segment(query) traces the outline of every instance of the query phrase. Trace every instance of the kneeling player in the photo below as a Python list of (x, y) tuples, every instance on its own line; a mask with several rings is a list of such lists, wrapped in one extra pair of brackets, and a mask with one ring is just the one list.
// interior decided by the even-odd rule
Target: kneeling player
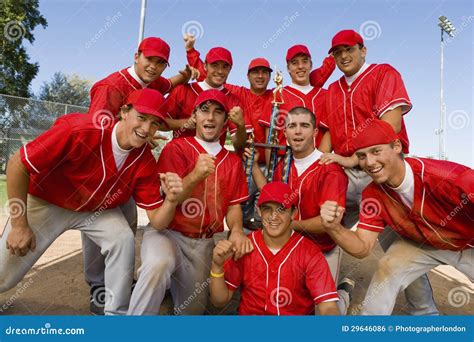
[(249, 236), (255, 247), (253, 251), (236, 261), (230, 258), (234, 255), (234, 244), (227, 240), (220, 241), (214, 249), (212, 262), (210, 291), (212, 304), (222, 307), (230, 301), (235, 290), (241, 288), (241, 300), (239, 311), (240, 315), (309, 315), (318, 311), (323, 315), (339, 315), (337, 304), (338, 295), (327, 263), (319, 248), (309, 240), (291, 229), (291, 224), (297, 212), (294, 202), (296, 198), (288, 185), (281, 182), (272, 182), (263, 187), (258, 203), (258, 210), (262, 217), (263, 229), (255, 231)]

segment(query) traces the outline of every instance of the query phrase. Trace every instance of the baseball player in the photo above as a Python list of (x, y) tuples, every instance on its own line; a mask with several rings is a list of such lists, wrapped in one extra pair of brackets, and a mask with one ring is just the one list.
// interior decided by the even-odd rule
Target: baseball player
[[(341, 207), (345, 207), (345, 196), (347, 189), (347, 177), (340, 166), (335, 164), (323, 165), (319, 164), (319, 157), (323, 154), (314, 147), (314, 138), (318, 131), (314, 114), (304, 107), (296, 107), (289, 111), (285, 131), (286, 139), (292, 150), (293, 157), (289, 166), (289, 172), (288, 183), (293, 192), (293, 196), (297, 197), (296, 204), (297, 212), (291, 224), (291, 228), (300, 233), (316, 244), (323, 253), (328, 264), (335, 283), (338, 284), (339, 271), (342, 254), (341, 250), (324, 230), (321, 223), (320, 212), (320, 205), (326, 201), (335, 201)], [(354, 284), (352, 280), (345, 278), (338, 287), (340, 298), (338, 306), (341, 313), (346, 314)], [(257, 185), (260, 189), (266, 182), (265, 175), (257, 168), (253, 168), (253, 175)], [(284, 164), (281, 159), (275, 171), (275, 180), (281, 180), (284, 172)]]
[[(333, 37), (331, 47), (329, 51), (334, 56), (337, 66), (344, 74), (341, 78), (330, 85), (327, 92), (326, 111), (322, 113), (321, 125), (329, 128), (323, 139), (323, 145), (330, 151), (334, 149), (334, 153), (328, 153), (321, 156), (321, 163), (327, 163), (336, 162), (343, 166), (349, 180), (344, 225), (349, 228), (354, 227), (359, 217), (359, 208), (361, 201), (361, 194), (363, 190), (372, 179), (358, 167), (353, 144), (366, 126), (375, 120), (381, 120), (389, 122), (398, 134), (402, 143), (404, 153), (408, 153), (409, 142), (403, 118), (405, 114), (409, 112), (412, 106), (400, 74), (391, 66), (387, 64), (366, 64), (367, 49), (361, 36), (353, 30), (342, 30)], [(424, 276), (407, 288), (405, 292), (409, 303), (409, 310), (411, 314), (436, 314), (437, 312), (428, 278)], [(397, 236), (388, 228), (379, 240), (382, 249), (386, 250)]]
[(237, 260), (232, 259), (235, 247), (230, 240), (221, 240), (214, 249), (212, 259), (210, 293), (212, 303), (217, 306), (223, 306), (228, 303), (237, 289), (241, 287), (241, 298), (239, 310), (240, 315), (309, 315), (318, 312), (323, 315), (338, 315), (339, 311), (336, 304), (338, 297), (329, 268), (319, 248), (305, 237), (292, 230), (292, 222), (297, 213), (294, 193), (287, 184), (280, 182), (273, 182), (264, 186), (258, 201), (259, 211), (262, 218), (263, 229), (252, 232), (250, 238), (255, 248), (252, 252)]
[[(179, 193), (183, 191), (181, 179), (173, 173), (158, 175), (155, 160), (146, 142), (156, 131), (164, 116), (156, 110), (165, 101), (162, 95), (150, 88), (131, 93), (121, 112), (121, 121), (111, 126), (104, 117), (97, 123), (92, 116), (78, 113), (65, 115), (58, 119), (50, 129), (20, 149), (10, 160), (7, 171), (7, 190), (12, 215), (1, 238), (0, 259), (0, 291), (4, 292), (16, 285), (56, 238), (68, 229), (77, 229), (84, 233), (99, 247), (105, 259), (105, 281), (106, 291), (105, 314), (125, 314), (129, 303), (134, 262), (134, 237), (124, 216), (118, 207), (133, 196), (140, 207), (146, 209), (152, 225), (157, 229), (166, 227), (173, 217)], [(160, 197), (159, 186), (160, 179), (166, 196), (164, 200)]]
[(382, 120), (375, 120), (360, 133), (353, 145), (360, 166), (373, 180), (362, 193), (362, 199), (366, 206), (362, 207), (356, 232), (345, 229), (340, 224), (344, 209), (331, 201), (325, 202), (321, 209), (322, 222), (325, 229), (344, 250), (356, 257), (363, 258), (370, 254), (379, 234), (387, 224), (404, 238), (395, 241), (379, 261), (378, 268), (370, 283), (362, 313), (368, 315), (388, 315), (392, 312), (398, 293), (407, 287), (416, 279), (438, 265), (451, 265), (467, 275), (474, 282), (474, 233), (473, 229), (474, 197), (474, 171), (468, 167), (451, 162), (420, 158), (403, 158), (403, 144), (389, 123)]
[[(279, 131), (278, 136), (280, 145), (286, 145), (286, 140), (283, 131), (285, 123), (285, 119), (288, 112), (295, 107), (306, 107), (319, 119), (320, 113), (325, 104), (325, 94), (326, 90), (310, 84), (310, 73), (312, 66), (311, 54), (305, 45), (294, 45), (288, 49), (286, 57), (288, 72), (291, 78), (291, 84), (284, 87), (282, 95), (284, 103), (280, 105), (276, 129)], [(269, 128), (271, 123), (272, 112), (270, 111), (259, 120), (260, 124), (266, 127), (266, 137), (268, 137)], [(315, 139), (315, 145), (321, 148), (320, 144), (322, 135), (320, 132)], [(268, 161), (270, 157), (270, 150), (266, 149), (266, 160)], [(319, 122), (316, 123), (319, 127)]]
[(150, 228), (144, 233), (141, 251), (141, 265), (138, 271), (138, 280), (133, 293), (128, 315), (153, 315), (158, 314), (167, 288), (171, 288), (175, 314), (204, 314), (208, 297), (208, 278), (214, 243), (213, 234), (223, 231), (224, 218), (230, 229), (229, 241), (233, 241), (237, 258), (251, 251), (253, 247), (250, 241), (243, 233), (241, 203), (248, 199), (244, 170), (240, 158), (223, 148), (219, 142), (219, 137), (226, 120), (229, 109), (227, 96), (219, 90), (211, 89), (200, 93), (196, 101), (193, 117), (196, 123), (196, 136), (174, 139), (164, 147), (158, 162), (160, 172), (175, 172), (183, 178), (183, 192), (179, 197), (179, 204), (174, 218), (168, 228), (159, 232)]
[(178, 86), (171, 92), (165, 104), (168, 117), (166, 121), (168, 128), (174, 131), (174, 138), (187, 137), (193, 137), (195, 134), (195, 123), (193, 119), (194, 104), (199, 94), (205, 90), (216, 89), (224, 93), (227, 97), (230, 109), (229, 114), (229, 119), (225, 124), (219, 138), (222, 145), (224, 145), (226, 137), (227, 131), (231, 132), (233, 146), (237, 150), (242, 149), (248, 137), (246, 133), (251, 132), (251, 126), (243, 112), (240, 106), (240, 97), (224, 86), (233, 64), (232, 56), (230, 51), (222, 47), (215, 47), (210, 49), (206, 56), (205, 68), (207, 73), (204, 81), (187, 84)]
[[(187, 82), (191, 76), (195, 77), (195, 70), (188, 67), (177, 75), (169, 79), (163, 78), (161, 75), (169, 63), (170, 47), (164, 40), (156, 37), (150, 37), (142, 40), (135, 55), (135, 61), (133, 66), (121, 70), (110, 75), (94, 84), (90, 92), (91, 98), (89, 113), (96, 117), (96, 121), (107, 116), (109, 121), (114, 120), (130, 93), (136, 90), (147, 88), (156, 90), (165, 95), (176, 85)], [(99, 247), (90, 240), (86, 235), (82, 233), (85, 278), (90, 287), (90, 307), (92, 314), (103, 315), (103, 309), (104, 273), (105, 261), (101, 254)], [(132, 198), (120, 207), (130, 225), (131, 229), (135, 232), (137, 227), (137, 213), (136, 204)]]

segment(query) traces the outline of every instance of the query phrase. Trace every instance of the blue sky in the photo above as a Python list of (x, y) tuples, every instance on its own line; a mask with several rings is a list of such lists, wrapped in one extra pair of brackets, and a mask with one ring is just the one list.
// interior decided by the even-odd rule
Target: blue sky
[[(411, 153), (421, 156), (438, 156), (438, 136), (434, 133), (439, 124), (440, 62), (440, 31), (436, 24), (440, 15), (446, 15), (457, 29), (456, 36), (445, 43), (445, 98), (448, 119), (446, 151), (449, 159), (472, 167), (474, 163), (473, 74), (473, 45), (474, 15), (472, 1), (394, 1), (390, 0), (372, 1), (226, 1), (222, 0), (168, 1), (148, 0), (145, 35), (163, 37), (171, 46), (170, 68), (166, 70), (164, 76), (171, 76), (186, 64), (182, 36), (182, 30), (195, 30), (199, 37), (196, 47), (204, 54), (213, 46), (225, 46), (233, 52), (234, 66), (228, 82), (247, 86), (246, 69), (250, 59), (263, 56), (284, 72), (284, 84), (289, 82), (284, 60), (287, 48), (298, 43), (305, 44), (310, 48), (314, 65), (319, 65), (326, 54), (332, 37), (338, 30), (350, 28), (360, 31), (365, 36), (369, 63), (389, 63), (401, 72), (414, 107), (405, 119), (411, 143)], [(26, 45), (32, 60), (40, 63), (40, 71), (31, 86), (36, 93), (43, 82), (49, 80), (54, 72), (60, 71), (96, 81), (121, 68), (131, 65), (138, 40), (140, 0), (109, 0), (72, 1), (44, 0), (40, 2), (40, 11), (48, 21), (48, 28), (36, 28), (34, 45)], [(337, 68), (329, 82), (342, 76)]]

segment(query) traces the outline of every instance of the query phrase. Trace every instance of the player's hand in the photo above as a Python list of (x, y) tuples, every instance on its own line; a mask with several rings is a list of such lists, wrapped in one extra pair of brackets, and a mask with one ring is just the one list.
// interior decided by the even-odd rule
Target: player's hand
[(232, 242), (228, 240), (222, 240), (218, 242), (213, 251), (213, 254), (212, 263), (219, 268), (222, 268), (226, 260), (228, 260), (234, 253), (234, 247)]
[[(244, 160), (247, 158), (251, 158), (252, 154), (251, 149), (247, 147), (244, 150), (243, 156)], [(259, 159), (259, 153), (257, 148), (255, 148), (254, 151), (254, 161), (258, 161)]]
[(236, 126), (240, 127), (245, 126), (245, 122), (243, 116), (243, 112), (240, 106), (234, 106), (231, 110), (230, 108), (229, 115), (228, 113), (229, 118)]
[(29, 250), (34, 251), (36, 247), (36, 239), (34, 233), (30, 227), (28, 225), (24, 226), (13, 226), (7, 238), (6, 247), (10, 250), (10, 254), (18, 256), (25, 256)]
[(194, 45), (196, 40), (196, 36), (195, 38), (194, 36), (189, 34), (185, 34), (183, 37), (185, 43), (185, 47), (186, 51), (190, 51), (190, 50), (194, 49)]
[(333, 163), (337, 163), (339, 165), (343, 167), (350, 168), (352, 168), (358, 165), (358, 160), (356, 155), (354, 154), (353, 156), (349, 157), (344, 157), (340, 155), (333, 153), (323, 153), (320, 158), (319, 164), (325, 165)]
[(185, 78), (184, 83), (187, 83), (190, 79), (195, 80), (199, 77), (200, 73), (199, 72), (196, 68), (192, 67), (191, 66), (187, 64), (184, 69), (179, 71), (179, 73)]
[(182, 179), (175, 173), (168, 172), (166, 173), (162, 173), (159, 175), (162, 189), (166, 195), (166, 200), (175, 204), (178, 200), (178, 196), (183, 192), (183, 188)]
[(203, 180), (209, 176), (211, 174), (215, 172), (215, 157), (211, 155), (207, 154), (200, 154), (193, 170), (195, 177), (199, 180)]
[(341, 222), (345, 209), (344, 207), (339, 206), (337, 202), (333, 201), (327, 201), (322, 204), (320, 210), (320, 214), (323, 227), (326, 231), (335, 230), (340, 229)]
[(233, 242), (234, 248), (234, 260), (236, 260), (240, 258), (246, 254), (251, 252), (254, 248), (252, 243), (250, 239), (244, 234), (242, 230), (232, 230), (229, 237), (229, 241)]

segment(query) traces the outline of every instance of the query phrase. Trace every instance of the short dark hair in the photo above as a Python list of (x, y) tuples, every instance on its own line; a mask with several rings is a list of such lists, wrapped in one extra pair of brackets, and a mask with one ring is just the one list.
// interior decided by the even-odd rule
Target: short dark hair
[(224, 107), (218, 102), (216, 101), (208, 100), (195, 107), (192, 113), (192, 114), (196, 114), (197, 110), (202, 108), (205, 104), (206, 105), (211, 102), (217, 104), (225, 113), (225, 119), (229, 118), (228, 117), (228, 112), (226, 112)]
[(305, 107), (300, 106), (296, 106), (298, 107), (295, 107), (288, 112), (288, 115), (295, 115), (306, 114), (310, 116), (310, 121), (314, 129), (315, 127), (316, 129), (316, 115), (311, 111)]

